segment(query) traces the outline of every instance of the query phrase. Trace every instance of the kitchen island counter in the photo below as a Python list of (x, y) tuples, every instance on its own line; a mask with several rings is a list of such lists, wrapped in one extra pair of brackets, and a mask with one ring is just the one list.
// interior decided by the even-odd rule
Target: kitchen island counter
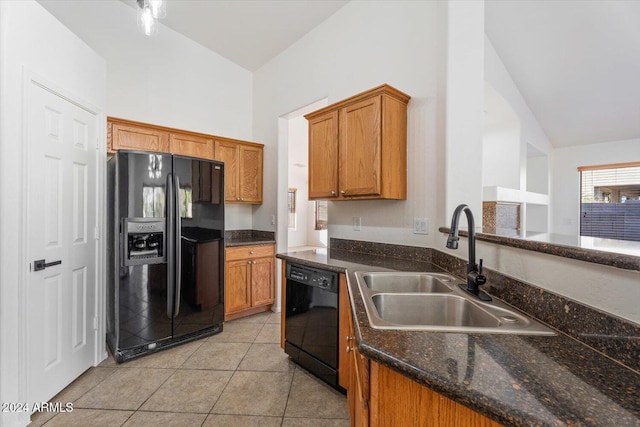
[(442, 268), (429, 262), (400, 259), (333, 249), (285, 253), (276, 256), (284, 260), (346, 274), (358, 348), (363, 355), (397, 371), (417, 382), (504, 425), (517, 426), (560, 426), (564, 425), (607, 426), (640, 426), (640, 374), (561, 332), (554, 336), (537, 336), (378, 330), (370, 327), (362, 298), (355, 279), (355, 271), (382, 271), (386, 270), (443, 272)]

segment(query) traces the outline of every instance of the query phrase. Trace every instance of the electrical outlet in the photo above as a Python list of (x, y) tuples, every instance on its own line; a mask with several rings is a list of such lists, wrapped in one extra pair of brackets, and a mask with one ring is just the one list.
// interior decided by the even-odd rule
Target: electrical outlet
[(356, 231), (361, 231), (361, 217), (353, 217), (353, 230)]
[(423, 234), (427, 235), (428, 233), (428, 219), (415, 217), (414, 220), (413, 233), (416, 234)]
[(276, 215), (271, 215), (271, 225), (275, 225), (276, 223)]

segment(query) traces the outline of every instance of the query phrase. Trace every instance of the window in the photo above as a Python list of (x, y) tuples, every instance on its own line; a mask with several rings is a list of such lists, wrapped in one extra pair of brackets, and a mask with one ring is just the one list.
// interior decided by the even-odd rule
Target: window
[(328, 201), (315, 201), (315, 230), (327, 230), (328, 215), (327, 213), (328, 209)]
[[(143, 186), (143, 217), (165, 217), (165, 191), (164, 186)], [(180, 215), (184, 218), (192, 218), (192, 189), (190, 186), (180, 187), (179, 193), (180, 197)]]
[(192, 189), (190, 186), (180, 187), (179, 193), (180, 197), (180, 214), (182, 218), (192, 218)]
[(163, 186), (143, 186), (143, 217), (165, 217), (165, 194)]
[(296, 195), (297, 189), (288, 189), (288, 196), (287, 200), (288, 204), (288, 228), (295, 229), (296, 227)]
[(580, 179), (580, 200), (581, 204), (580, 235), (623, 240), (640, 241), (640, 162), (632, 163), (579, 167)]

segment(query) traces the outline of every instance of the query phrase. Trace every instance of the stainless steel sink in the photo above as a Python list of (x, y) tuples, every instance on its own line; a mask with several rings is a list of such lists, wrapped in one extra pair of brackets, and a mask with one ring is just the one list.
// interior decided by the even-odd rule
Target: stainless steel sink
[(365, 303), (365, 307), (371, 328), (379, 329), (400, 330), (420, 330), (438, 332), (484, 333), (509, 334), (555, 335), (554, 331), (503, 303), (495, 299), (489, 302), (476, 300), (459, 289), (457, 285), (461, 281), (452, 276), (440, 273), (402, 272), (355, 272), (356, 279)]
[(451, 282), (452, 278), (450, 276), (441, 274), (427, 274), (399, 272), (380, 272), (378, 273), (365, 273), (361, 275), (363, 281), (368, 288), (374, 291), (383, 292), (397, 292), (444, 293), (448, 293), (453, 291), (445, 282)]
[(373, 296), (372, 300), (379, 317), (389, 324), (410, 325), (431, 325), (439, 327), (473, 327), (494, 328), (500, 325), (499, 319), (470, 302), (466, 298), (454, 295), (430, 294), (413, 295), (409, 294), (397, 294), (381, 293)]

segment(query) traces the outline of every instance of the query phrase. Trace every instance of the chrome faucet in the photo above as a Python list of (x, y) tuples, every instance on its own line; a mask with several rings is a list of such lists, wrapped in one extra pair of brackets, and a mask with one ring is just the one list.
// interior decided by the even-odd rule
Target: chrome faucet
[(452, 217), (452, 221), (449, 235), (447, 240), (446, 247), (452, 249), (457, 249), (459, 240), (458, 233), (460, 215), (463, 210), (466, 215), (468, 226), (468, 242), (469, 254), (467, 268), (467, 285), (463, 284), (459, 285), (462, 290), (484, 301), (491, 301), (491, 297), (479, 289), (479, 286), (486, 283), (486, 278), (482, 273), (482, 259), (479, 260), (479, 267), (475, 260), (475, 242), (476, 242), (474, 218), (471, 210), (466, 204), (461, 204), (455, 210)]

